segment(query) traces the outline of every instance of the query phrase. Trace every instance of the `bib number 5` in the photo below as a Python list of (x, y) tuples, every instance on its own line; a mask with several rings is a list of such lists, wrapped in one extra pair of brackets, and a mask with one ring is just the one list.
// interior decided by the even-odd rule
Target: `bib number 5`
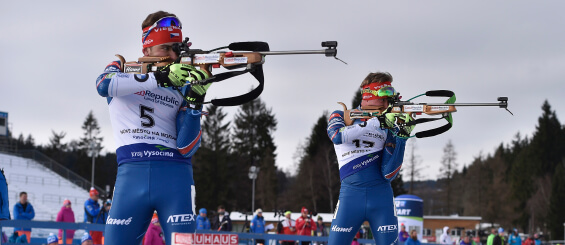
[(142, 105), (140, 105), (140, 118), (145, 120), (143, 120), (141, 121), (141, 125), (144, 127), (149, 128), (154, 126), (155, 125), (155, 121), (153, 117), (149, 114), (151, 114), (154, 112), (154, 108), (149, 107)]

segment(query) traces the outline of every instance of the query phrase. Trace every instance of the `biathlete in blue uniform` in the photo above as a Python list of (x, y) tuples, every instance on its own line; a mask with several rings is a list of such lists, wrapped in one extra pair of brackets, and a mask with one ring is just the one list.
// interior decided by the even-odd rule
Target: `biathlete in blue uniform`
[[(398, 243), (398, 235), (397, 220), (393, 198), (393, 193), (390, 182), (396, 177), (401, 168), (406, 141), (414, 127), (398, 127), (394, 124), (396, 119), (409, 120), (407, 115), (391, 113), (386, 113), (379, 118), (357, 119), (350, 125), (346, 125), (344, 117), (349, 117), (342, 111), (335, 111), (330, 115), (327, 131), (330, 138), (334, 144), (340, 170), (341, 186), (339, 200), (336, 206), (329, 234), (329, 244), (350, 244), (363, 222), (368, 221), (377, 244), (387, 245)], [(389, 111), (389, 99), (397, 93), (391, 85), (392, 77), (389, 73), (378, 73), (370, 73), (361, 84), (362, 101), (359, 109)]]
[[(200, 145), (202, 103), (209, 85), (186, 86), (187, 80), (191, 82), (208, 78), (210, 74), (185, 64), (171, 64), (158, 71), (145, 74), (135, 74), (125, 73), (120, 68), (124, 65), (119, 61), (114, 61), (108, 65), (95, 82), (99, 95), (107, 98), (113, 131), (117, 146), (118, 169), (113, 198), (113, 205), (106, 223), (105, 234), (105, 244), (139, 244), (150, 222), (155, 209), (159, 214), (159, 219), (168, 245), (173, 232), (193, 233), (196, 227), (195, 194), (191, 158)], [(173, 51), (172, 44), (182, 42), (181, 23), (174, 14), (159, 11), (147, 16), (142, 25), (143, 56), (178, 58), (178, 54)], [(174, 90), (174, 87), (182, 89), (183, 95)]]

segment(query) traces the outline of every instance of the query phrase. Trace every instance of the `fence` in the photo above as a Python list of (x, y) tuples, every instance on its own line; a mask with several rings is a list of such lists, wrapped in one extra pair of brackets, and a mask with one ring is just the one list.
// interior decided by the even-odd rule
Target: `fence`
[[(33, 221), (11, 220), (0, 221), (0, 231), (5, 227), (37, 228), (56, 229), (82, 230), (97, 231), (103, 231), (105, 226), (106, 225), (100, 224), (72, 223), (52, 222)], [(277, 240), (286, 240), (305, 241), (328, 242), (328, 237), (301, 236), (295, 235), (258, 234), (252, 233), (228, 233), (231, 234), (237, 234), (239, 238), (239, 244), (244, 244), (249, 245), (254, 244), (254, 240), (259, 239), (265, 240), (266, 244), (278, 244)], [(370, 244), (374, 245), (376, 243), (372, 240), (364, 239), (358, 239), (359, 243), (368, 245)], [(37, 245), (44, 244), (44, 240), (38, 243), (37, 242), (33, 243), (36, 239), (32, 239), (32, 243), (29, 245)], [(221, 232), (207, 231), (203, 232), (198, 230), (197, 233), (219, 233)], [(63, 239), (64, 244), (67, 242)], [(63, 237), (67, 236), (63, 233)]]

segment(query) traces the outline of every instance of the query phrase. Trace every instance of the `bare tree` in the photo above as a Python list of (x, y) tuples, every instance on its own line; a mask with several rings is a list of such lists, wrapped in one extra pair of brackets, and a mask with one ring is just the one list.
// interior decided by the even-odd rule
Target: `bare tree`
[(453, 176), (457, 170), (457, 164), (456, 160), (457, 154), (455, 151), (454, 146), (450, 139), (443, 150), (444, 154), (442, 158), (440, 170), (440, 178), (445, 178), (446, 190), (446, 198), (447, 208), (446, 210), (448, 214), (451, 212), (451, 205), (450, 201), (452, 188), (451, 183)]
[(421, 177), (421, 171), (423, 167), (418, 165), (422, 162), (419, 156), (415, 154), (415, 150), (417, 149), (416, 139), (412, 139), (409, 144), (410, 148), (410, 153), (409, 157), (406, 162), (404, 167), (403, 168), (406, 172), (410, 181), (408, 193), (413, 195), (413, 190), (414, 190), (413, 186), (415, 181)]

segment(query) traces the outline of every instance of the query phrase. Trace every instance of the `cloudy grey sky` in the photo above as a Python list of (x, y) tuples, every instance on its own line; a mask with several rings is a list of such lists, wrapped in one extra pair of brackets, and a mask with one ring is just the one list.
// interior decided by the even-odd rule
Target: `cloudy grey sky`
[[(264, 66), (266, 85), (261, 98), (276, 116), (279, 124), (274, 138), (278, 147), (277, 166), (288, 170), (294, 167), (293, 155), (300, 142), (304, 142), (315, 122), (323, 113), (342, 108), (335, 102), (342, 101), (349, 105), (358, 85), (369, 72), (388, 71), (394, 76), (393, 84), (406, 99), (429, 90), (446, 89), (456, 92), (458, 102), (495, 102), (498, 96), (508, 96), (513, 116), (498, 108), (460, 108), (454, 116), (454, 126), (449, 132), (433, 138), (418, 139), (416, 154), (421, 156), (424, 178), (437, 178), (443, 147), (452, 139), (460, 167), (469, 164), (476, 155), (491, 153), (500, 142), (510, 142), (515, 134), (531, 135), (541, 113), (541, 105), (547, 98), (560, 119), (565, 108), (564, 90), (565, 66), (565, 20), (562, 16), (565, 1), (349, 1), (265, 1), (253, 0), (231, 1), (105, 1), (3, 1), (0, 16), (2, 26), (0, 44), (2, 75), (0, 90), (0, 111), (8, 112), (14, 134), (32, 134), (40, 144), (47, 144), (52, 130), (67, 132), (67, 140), (79, 138), (82, 133), (81, 126), (89, 110), (93, 111), (101, 126), (106, 152), (115, 150), (106, 102), (95, 91), (95, 79), (118, 52), (133, 61), (141, 56), (140, 25), (146, 15), (157, 10), (173, 11), (183, 22), (183, 34), (190, 37), (194, 48), (210, 49), (238, 41), (267, 41), (272, 50), (320, 49), (320, 41), (335, 40), (339, 41), (338, 56), (350, 65), (320, 55), (268, 57)], [(209, 99), (237, 95), (256, 85), (249, 75), (213, 85), (208, 94)], [(238, 109), (226, 107), (231, 119)], [(442, 102), (436, 99), (415, 102)]]

